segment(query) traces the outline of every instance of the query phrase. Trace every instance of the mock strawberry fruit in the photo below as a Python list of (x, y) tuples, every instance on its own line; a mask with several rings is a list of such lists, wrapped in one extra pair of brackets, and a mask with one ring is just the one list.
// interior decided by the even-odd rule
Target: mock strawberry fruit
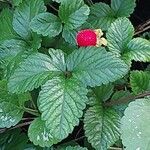
[(97, 46), (97, 47), (102, 45), (106, 46), (107, 44), (107, 42), (105, 38), (101, 38), (102, 34), (103, 36), (103, 31), (102, 33), (101, 29), (94, 30), (90, 29), (84, 29), (86, 30), (82, 30), (77, 33), (76, 40), (78, 46), (82, 47), (93, 46)]
[(91, 46), (96, 46), (97, 42), (97, 36), (94, 30), (88, 29), (84, 30), (79, 31), (76, 37), (76, 41), (78, 45), (78, 46), (82, 47)]

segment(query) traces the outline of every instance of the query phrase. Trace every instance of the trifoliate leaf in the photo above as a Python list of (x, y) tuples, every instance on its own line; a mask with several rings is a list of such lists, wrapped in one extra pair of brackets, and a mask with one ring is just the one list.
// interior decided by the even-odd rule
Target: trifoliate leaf
[(111, 8), (114, 10), (116, 18), (117, 17), (129, 17), (130, 15), (131, 14), (132, 14), (136, 5), (136, 0), (111, 0)]
[(135, 38), (133, 39), (129, 42), (127, 46), (127, 50), (128, 50), (124, 55), (127, 59), (131, 59), (132, 60), (146, 62), (150, 62), (150, 41), (149, 41), (145, 39), (139, 38)]
[(0, 37), (0, 41), (11, 39), (17, 37), (17, 36), (14, 30), (13, 29), (12, 23), (13, 17), (12, 13), (9, 9), (5, 9), (1, 12), (0, 17), (0, 34), (1, 32)]
[(65, 0), (67, 1), (63, 1), (63, 3), (61, 3), (61, 5), (59, 9), (59, 16), (64, 24), (64, 28), (72, 30), (78, 28), (76, 27), (80, 27), (84, 22), (85, 24), (85, 22), (88, 17), (90, 11), (88, 6), (84, 4), (84, 1), (82, 0)]
[(5, 65), (5, 76), (8, 78), (13, 74), (15, 70), (18, 66), (20, 62), (24, 60), (32, 51), (28, 46), (27, 43), (21, 40), (12, 39), (10, 40), (5, 40), (4, 42), (0, 43), (0, 63), (1, 61), (4, 67)]
[(73, 72), (73, 76), (84, 83), (85, 84), (92, 87), (96, 86), (100, 86), (103, 84), (107, 84), (110, 82), (112, 82), (122, 77), (128, 72), (128, 68), (126, 64), (121, 60), (113, 55), (112, 53), (108, 52), (106, 52), (104, 48), (100, 47), (89, 47), (85, 48), (81, 48), (77, 50), (73, 51), (74, 52), (70, 54), (67, 59), (67, 65), (68, 71), (72, 71)]
[(88, 21), (91, 25), (98, 29), (101, 28), (103, 30), (107, 30), (112, 22), (115, 20), (115, 15), (111, 8), (107, 4), (100, 2), (101, 3), (97, 3), (91, 6), (90, 9), (90, 13)]
[(5, 80), (1, 80), (3, 81), (0, 81), (0, 128), (6, 128), (4, 127), (8, 128), (12, 126), (15, 126), (22, 118), (24, 112), (23, 107), (24, 102), (27, 100), (28, 100), (26, 96), (22, 99), (22, 96), (19, 97), (18, 95), (8, 93), (7, 88), (7, 82)]
[(30, 24), (31, 29), (35, 32), (39, 33), (37, 34), (42, 34), (44, 36), (54, 37), (59, 34), (62, 30), (62, 25), (60, 19), (56, 16), (50, 13), (40, 13), (39, 15), (35, 16), (32, 20)]
[(62, 37), (66, 40), (65, 41), (73, 45), (76, 45), (76, 39), (77, 31), (75, 30), (71, 30), (64, 28), (62, 33)]
[(81, 146), (77, 146), (71, 147), (73, 146), (69, 146), (65, 148), (60, 148), (56, 150), (87, 150), (87, 148), (79, 147)]
[(127, 45), (131, 40), (134, 34), (134, 28), (131, 23), (127, 18), (120, 18), (115, 21), (115, 22), (111, 24), (110, 28), (109, 28), (107, 33), (108, 47), (110, 51), (116, 54), (118, 54), (118, 55), (122, 53), (127, 49)]
[(42, 118), (38, 118), (34, 120), (29, 127), (28, 131), (28, 135), (30, 140), (31, 141), (35, 144), (33, 145), (38, 145), (42, 147), (49, 147), (59, 142), (56, 138), (54, 138), (46, 127), (45, 124), (45, 122), (40, 119)]
[(130, 82), (132, 90), (134, 93), (134, 94), (138, 94), (148, 90), (150, 90), (150, 72), (146, 72), (145, 70), (145, 72), (141, 71), (132, 71), (130, 75)]
[(23, 38), (28, 40), (29, 39), (31, 38), (31, 30), (29, 26), (30, 23), (33, 18), (40, 13), (45, 12), (46, 8), (45, 8), (43, 0), (23, 0), (23, 1), (16, 9), (14, 13), (13, 22), (13, 27), (16, 32)]
[(103, 108), (102, 104), (103, 103), (96, 99), (93, 99), (93, 100), (95, 104), (86, 111), (84, 118), (84, 124), (85, 134), (88, 139), (89, 143), (91, 143), (93, 147), (97, 150), (106, 150), (118, 140), (120, 135), (120, 119), (121, 119), (118, 113), (112, 108)]
[(20, 93), (25, 92), (29, 90), (33, 90), (33, 89), (38, 87), (47, 81), (48, 79), (53, 77), (61, 73), (65, 70), (65, 65), (63, 53), (61, 50), (58, 50), (50, 49), (49, 54), (50, 52), (51, 58), (48, 56), (44, 54), (40, 53), (35, 53), (31, 55), (16, 69), (14, 73), (9, 80), (8, 86), (10, 91), (14, 93)]
[(73, 131), (74, 126), (78, 125), (79, 123), (79, 118), (82, 117), (83, 113), (83, 109), (86, 107), (85, 103), (87, 100), (86, 94), (88, 92), (85, 86), (84, 86), (77, 80), (73, 78), (67, 79), (66, 79), (62, 77), (56, 77), (46, 82), (42, 87), (42, 89), (39, 95), (39, 99), (38, 100), (39, 104), (39, 108), (42, 113), (42, 119), (46, 121), (46, 126), (50, 131), (50, 133), (58, 139), (61, 140), (67, 137), (69, 133)]
[(121, 123), (122, 137), (121, 135), (122, 141), (123, 143), (126, 148), (126, 150), (148, 150), (150, 147), (149, 139), (150, 135), (150, 125), (149, 127), (150, 121), (150, 101), (150, 97), (146, 97), (146, 98), (136, 100), (136, 101), (130, 103), (128, 107), (125, 111), (125, 116), (122, 118)]

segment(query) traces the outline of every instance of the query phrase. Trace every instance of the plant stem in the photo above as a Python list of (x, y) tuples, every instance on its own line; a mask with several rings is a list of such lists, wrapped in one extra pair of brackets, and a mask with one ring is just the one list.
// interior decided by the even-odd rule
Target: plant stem
[(28, 108), (27, 109), (25, 106), (24, 111), (33, 115), (38, 116), (40, 115), (38, 111), (36, 110), (35, 110)]
[(53, 6), (54, 5), (49, 4), (48, 4), (51, 8), (57, 12), (59, 11)]
[(18, 128), (25, 126), (26, 126), (32, 123), (32, 121), (28, 121), (30, 122), (26, 122), (18, 124), (16, 126), (9, 128), (10, 129), (4, 128), (0, 129), (0, 133), (5, 133), (3, 132), (7, 131)]
[(32, 98), (29, 100), (31, 101), (34, 108), (34, 109), (38, 109), (37, 108)]
[(110, 106), (108, 107), (121, 104), (129, 103), (127, 102), (134, 101), (136, 99), (145, 97), (146, 96), (150, 96), (150, 91), (146, 91), (146, 92), (140, 94), (135, 96), (136, 95), (132, 95), (127, 97), (121, 98), (117, 100), (112, 100), (108, 102), (104, 103), (104, 106)]
[(144, 32), (145, 31), (146, 31), (150, 29), (150, 19), (148, 20), (144, 23), (143, 24), (138, 26), (134, 35), (137, 35)]

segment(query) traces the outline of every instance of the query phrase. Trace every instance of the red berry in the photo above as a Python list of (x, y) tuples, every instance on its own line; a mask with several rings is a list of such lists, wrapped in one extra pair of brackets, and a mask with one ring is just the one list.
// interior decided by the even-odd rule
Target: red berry
[(96, 46), (97, 42), (97, 36), (94, 30), (88, 29), (84, 29), (86, 30), (82, 30), (78, 32), (76, 37), (76, 41), (78, 45), (78, 46), (82, 47), (91, 46)]

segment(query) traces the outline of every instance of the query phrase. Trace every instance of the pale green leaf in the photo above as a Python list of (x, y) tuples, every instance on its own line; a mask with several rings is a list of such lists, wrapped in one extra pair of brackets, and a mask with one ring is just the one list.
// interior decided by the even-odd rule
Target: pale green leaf
[(50, 13), (46, 13), (48, 12), (45, 13), (41, 13), (33, 18), (30, 24), (31, 29), (35, 32), (39, 33), (37, 34), (42, 34), (44, 36), (54, 37), (59, 34), (62, 30), (62, 25), (60, 19), (56, 16)]
[(125, 58), (137, 61), (148, 62), (150, 62), (150, 41), (147, 40), (139, 37), (140, 38), (135, 38), (130, 41), (127, 46), (127, 51), (124, 55)]
[[(14, 126), (21, 120), (24, 112), (23, 108), (24, 102), (29, 99), (27, 99), (28, 97), (24, 95), (21, 96), (13, 94), (10, 94), (7, 89), (7, 82), (5, 80), (1, 80), (3, 81), (0, 81), (0, 128), (6, 128), (4, 127), (10, 128), (8, 127)], [(22, 96), (24, 97), (22, 100)]]
[(95, 29), (97, 29), (101, 28), (103, 30), (107, 30), (112, 22), (115, 20), (115, 15), (111, 8), (107, 4), (100, 2), (101, 3), (97, 3), (91, 6), (90, 9), (90, 13), (88, 21), (91, 25), (95, 27)]
[(136, 5), (136, 0), (111, 0), (111, 7), (115, 12), (115, 16), (118, 17), (129, 17), (130, 15), (131, 14), (132, 14)]
[(86, 98), (87, 91), (86, 87), (82, 85), (79, 81), (73, 78), (67, 79), (66, 79), (62, 77), (56, 77), (46, 82), (42, 87), (42, 89), (39, 95), (39, 99), (38, 100), (39, 104), (39, 108), (42, 113), (42, 119), (46, 121), (46, 126), (50, 131), (50, 133), (58, 139), (61, 140), (67, 137), (69, 133), (71, 133), (72, 132), (74, 127), (79, 124), (79, 118), (82, 117), (83, 113), (83, 109), (86, 107), (85, 103), (87, 100), (87, 96)]
[(15, 10), (13, 20), (13, 27), (16, 32), (23, 38), (28, 40), (29, 39), (31, 38), (31, 30), (29, 26), (30, 23), (33, 18), (40, 13), (45, 12), (46, 8), (45, 8), (43, 0), (24, 0)]
[(130, 21), (126, 18), (120, 18), (115, 21), (115, 22), (111, 24), (110, 28), (109, 28), (107, 33), (108, 47), (110, 51), (116, 54), (118, 54), (118, 55), (122, 53), (127, 49), (127, 45), (131, 40), (134, 34), (134, 28)]
[(120, 119), (121, 119), (118, 113), (112, 108), (103, 108), (102, 104), (99, 100), (93, 99), (93, 100), (95, 104), (86, 111), (84, 118), (84, 126), (85, 134), (88, 139), (89, 143), (97, 150), (106, 150), (111, 146), (118, 140), (119, 140), (120, 132)]
[(10, 91), (14, 93), (20, 93), (25, 92), (29, 90), (33, 90), (33, 89), (38, 87), (45, 83), (48, 79), (53, 77), (61, 73), (65, 70), (65, 65), (63, 53), (61, 50), (56, 50), (52, 49), (48, 52), (50, 52), (51, 57), (41, 53), (35, 53), (31, 55), (23, 62), (20, 65), (15, 71), (14, 73), (9, 80), (8, 86)]
[(62, 2), (59, 8), (59, 16), (62, 21), (64, 24), (64, 28), (72, 30), (72, 29), (76, 29), (76, 28), (81, 26), (87, 19), (90, 11), (88, 6), (84, 4), (83, 0), (65, 0), (67, 1), (63, 1), (63, 4)]
[(147, 91), (150, 90), (150, 72), (146, 72), (145, 70), (145, 72), (141, 71), (132, 71), (130, 75), (130, 82), (132, 90), (134, 93), (134, 94), (138, 94), (143, 92), (147, 90)]
[(66, 40), (65, 41), (73, 45), (78, 45), (76, 43), (76, 39), (77, 31), (76, 30), (72, 30), (66, 29), (64, 28), (62, 33), (62, 37)]
[(45, 122), (40, 119), (42, 118), (36, 118), (31, 124), (29, 127), (28, 131), (28, 135), (30, 140), (31, 141), (35, 144), (33, 145), (38, 145), (42, 147), (49, 147), (59, 142), (54, 136), (52, 136), (48, 129), (45, 126)]
[(100, 86), (103, 84), (107, 84), (110, 82), (112, 82), (122, 77), (128, 72), (128, 68), (126, 64), (121, 60), (113, 55), (112, 53), (108, 52), (106, 52), (104, 48), (100, 47), (89, 47), (85, 48), (79, 48), (78, 50), (72, 51), (74, 52), (70, 54), (67, 59), (67, 65), (68, 71), (72, 71), (73, 72), (73, 76), (84, 83), (85, 84), (92, 87), (96, 86)]
[(0, 41), (6, 40), (17, 37), (17, 36), (14, 30), (13, 29), (12, 22), (13, 18), (13, 14), (12, 14), (11, 10), (7, 9), (5, 9), (1, 12), (0, 17)]
[(150, 97), (146, 97), (146, 98), (136, 100), (136, 101), (130, 103), (128, 107), (125, 111), (125, 115), (122, 119), (121, 122), (121, 126), (122, 136), (121, 136), (124, 146), (126, 146), (126, 150), (149, 150), (150, 146), (150, 109)]
[(87, 148), (79, 147), (81, 146), (77, 146), (71, 147), (73, 146), (68, 146), (68, 147), (56, 149), (59, 150), (87, 150)]

